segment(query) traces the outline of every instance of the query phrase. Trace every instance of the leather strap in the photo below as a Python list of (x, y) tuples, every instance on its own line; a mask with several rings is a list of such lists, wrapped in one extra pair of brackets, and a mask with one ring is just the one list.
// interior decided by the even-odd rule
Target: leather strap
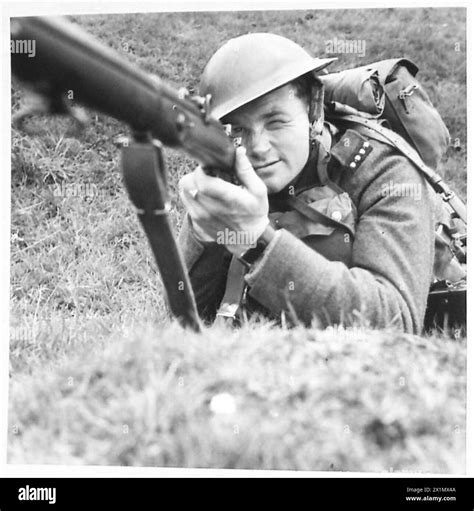
[(448, 203), (459, 218), (465, 223), (467, 223), (467, 214), (465, 205), (448, 186), (446, 182), (435, 171), (425, 164), (415, 149), (402, 137), (393, 131), (383, 127), (379, 123), (372, 120), (359, 117), (355, 115), (341, 115), (336, 118), (360, 125), (364, 128), (369, 136), (385, 143), (389, 143), (397, 149), (409, 159), (424, 175), (436, 192), (441, 194), (444, 201)]
[(350, 232), (354, 237), (354, 232), (345, 224), (325, 215), (317, 210), (311, 207), (302, 200), (296, 197), (288, 201), (293, 208), (295, 210), (314, 221), (328, 227), (344, 228)]
[(164, 165), (162, 158), (161, 148), (151, 142), (145, 143), (135, 142), (122, 148), (122, 165), (124, 180), (130, 199), (134, 205), (151, 247), (164, 284), (170, 309), (183, 326), (191, 328), (197, 332), (202, 331), (193, 291), (183, 258), (177, 244), (169, 218), (169, 202), (167, 198)]
[(240, 262), (236, 256), (233, 256), (228, 271), (227, 276), (225, 293), (218, 311), (217, 310), (216, 318), (222, 318), (226, 320), (234, 321), (236, 319), (238, 310), (240, 306), (246, 285), (244, 277), (247, 272), (247, 269), (244, 264)]

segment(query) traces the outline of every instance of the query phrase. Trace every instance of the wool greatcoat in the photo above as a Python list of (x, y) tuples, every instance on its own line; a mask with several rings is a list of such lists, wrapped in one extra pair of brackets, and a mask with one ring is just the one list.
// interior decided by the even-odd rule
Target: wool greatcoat
[[(391, 146), (350, 129), (341, 131), (326, 125), (331, 141), (324, 150), (323, 144), (316, 144), (303, 171), (279, 193), (269, 197), (271, 221), (278, 233), (244, 277), (247, 288), (247, 307), (278, 318), (283, 311), (307, 325), (315, 321), (320, 326), (365, 324), (377, 328), (392, 326), (405, 332), (418, 333), (422, 331), (435, 254), (435, 228), (442, 213), (439, 197), (412, 163)], [(202, 243), (194, 236), (191, 221), (186, 214), (179, 238), (201, 317), (213, 321), (224, 294), (231, 256), (224, 246), (216, 243)], [(328, 178), (335, 196), (317, 200), (305, 199), (309, 206), (347, 226), (346, 232), (333, 230), (298, 212), (290, 204), (291, 200), (309, 191), (316, 191), (315, 199)]]

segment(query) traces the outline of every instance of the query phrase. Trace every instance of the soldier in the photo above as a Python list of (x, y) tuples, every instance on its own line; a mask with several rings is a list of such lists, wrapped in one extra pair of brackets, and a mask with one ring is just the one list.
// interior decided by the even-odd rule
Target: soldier
[[(434, 262), (435, 228), (438, 211), (436, 194), (410, 161), (391, 146), (355, 131), (330, 124), (324, 119), (322, 82), (316, 77), (333, 59), (313, 59), (303, 48), (286, 38), (271, 34), (248, 34), (229, 41), (214, 54), (204, 70), (200, 88), (201, 95), (211, 94), (211, 113), (231, 128), (230, 134), (238, 146), (235, 169), (239, 184), (206, 175), (200, 167), (180, 180), (180, 191), (187, 213), (180, 236), (180, 240), (201, 316), (210, 321), (219, 316), (238, 318), (245, 312), (257, 311), (278, 319), (283, 314), (291, 320), (311, 324), (314, 320), (319, 326), (364, 324), (377, 328), (392, 326), (407, 332), (421, 333)], [(398, 189), (417, 193), (390, 193)]]

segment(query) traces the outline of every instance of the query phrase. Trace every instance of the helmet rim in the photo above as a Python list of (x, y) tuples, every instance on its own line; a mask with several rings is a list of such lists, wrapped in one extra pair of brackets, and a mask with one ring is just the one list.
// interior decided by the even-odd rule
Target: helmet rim
[(331, 58), (327, 59), (314, 59), (314, 63), (307, 63), (299, 70), (292, 73), (281, 72), (282, 76), (278, 79), (272, 78), (272, 82), (271, 85), (265, 83), (263, 84), (259, 83), (260, 87), (253, 92), (248, 94), (246, 97), (239, 100), (232, 98), (220, 104), (214, 110), (212, 107), (212, 96), (211, 99), (211, 114), (218, 119), (221, 119), (235, 110), (283, 86), (310, 72), (317, 72), (323, 69), (337, 58)]
[(311, 73), (315, 75), (338, 58), (314, 58), (300, 45), (288, 38), (272, 33), (249, 33), (229, 40), (215, 52), (206, 65), (202, 75), (199, 90), (200, 95), (205, 96), (211, 93), (210, 106), (210, 114), (217, 119), (221, 119), (235, 110), (287, 84), (304, 75)]

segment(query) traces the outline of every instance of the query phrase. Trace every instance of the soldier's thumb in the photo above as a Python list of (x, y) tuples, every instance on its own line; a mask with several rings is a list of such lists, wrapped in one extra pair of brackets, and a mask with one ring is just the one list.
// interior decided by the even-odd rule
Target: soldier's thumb
[(262, 180), (259, 178), (254, 169), (246, 154), (246, 149), (243, 147), (238, 147), (236, 151), (235, 168), (236, 174), (240, 182), (250, 191), (257, 193), (265, 191), (267, 190)]

